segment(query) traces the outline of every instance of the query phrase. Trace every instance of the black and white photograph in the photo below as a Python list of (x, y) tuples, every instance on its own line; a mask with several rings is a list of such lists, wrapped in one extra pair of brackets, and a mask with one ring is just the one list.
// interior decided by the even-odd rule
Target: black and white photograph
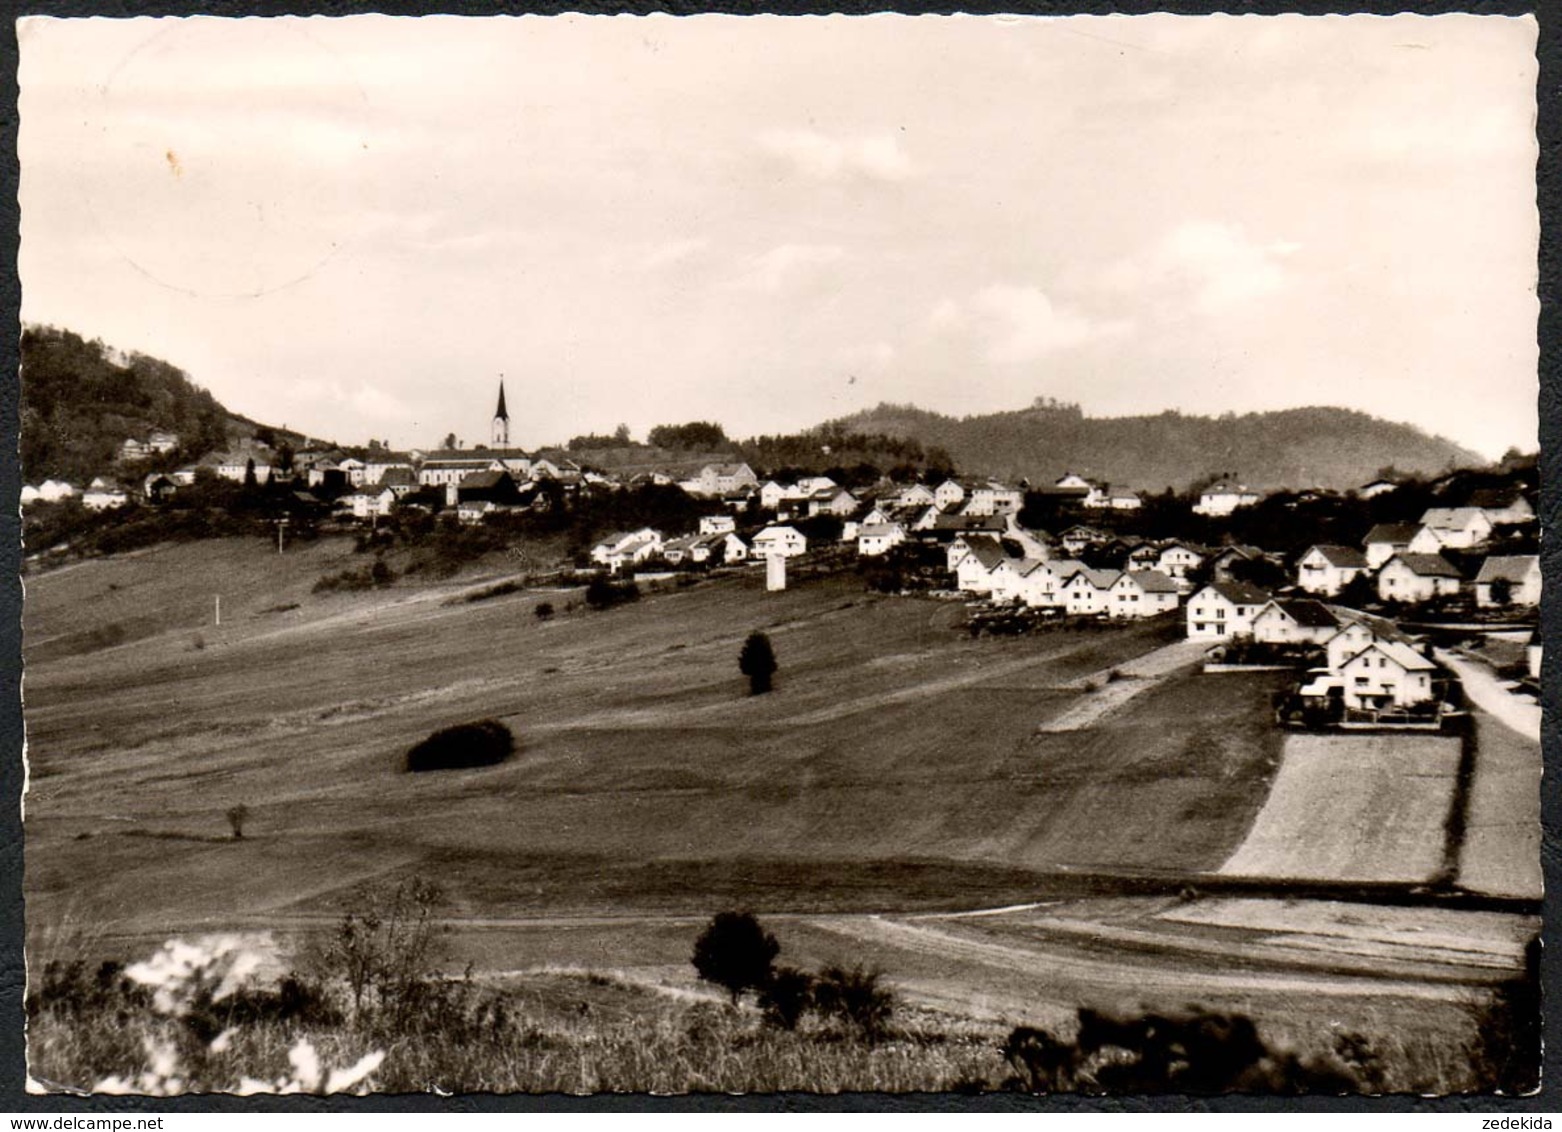
[(1542, 766), (1541, 502), (1535, 17), (1448, 15), (1019, 15), (25, 16), (17, 21), (26, 1087), (39, 1096), (478, 1094), (1527, 1097), (1541, 1088)]

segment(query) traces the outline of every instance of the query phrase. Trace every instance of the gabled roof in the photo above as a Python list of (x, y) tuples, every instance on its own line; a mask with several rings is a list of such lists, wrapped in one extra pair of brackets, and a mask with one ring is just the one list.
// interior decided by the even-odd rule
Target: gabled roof
[(1400, 553), (1394, 557), (1406, 565), (1415, 575), (1422, 577), (1447, 577), (1458, 579), (1462, 577), (1460, 571), (1451, 563), (1439, 554), (1422, 554)]
[(1108, 590), (1117, 582), (1122, 575), (1120, 571), (1109, 569), (1094, 569), (1082, 565), (1069, 580), (1071, 584), (1082, 578), (1089, 585), (1096, 589), (1103, 590)]
[(1263, 589), (1246, 583), (1235, 581), (1218, 581), (1210, 583), (1206, 588), (1213, 590), (1227, 600), (1237, 605), (1262, 605), (1271, 600), (1271, 595)]
[(501, 482), (510, 479), (509, 473), (502, 470), (473, 472), (463, 477), (458, 484), (460, 489), (483, 489), (497, 487)]
[(1312, 547), (1303, 556), (1304, 558), (1316, 552), (1322, 555), (1330, 565), (1339, 568), (1367, 569), (1369, 565), (1363, 553), (1359, 549), (1329, 544), (1320, 544)]
[(1215, 558), (1222, 558), (1232, 555), (1236, 555), (1244, 559), (1252, 561), (1266, 558), (1266, 552), (1258, 547), (1245, 544), (1230, 544), (1215, 551)]
[(1408, 645), (1393, 641), (1377, 640), (1342, 663), (1342, 669), (1371, 652), (1376, 651), (1384, 655), (1404, 669), (1412, 671), (1428, 671), (1434, 668), (1434, 664)]
[(380, 478), (380, 486), (414, 486), (419, 482), (410, 467), (398, 466), (387, 469)]
[(1484, 512), (1479, 507), (1458, 507), (1454, 508), (1430, 508), (1422, 515), (1422, 525), (1438, 530), (1461, 530), (1467, 527), (1472, 520), (1478, 517), (1484, 518)]
[(973, 515), (940, 513), (934, 516), (934, 530), (943, 531), (978, 532), (1001, 532), (1007, 529), (1007, 523), (1004, 516), (994, 515)]
[(887, 537), (897, 532), (904, 534), (904, 529), (898, 524), (870, 524), (859, 527), (858, 534), (859, 538)]
[(1486, 488), (1473, 491), (1467, 501), (1467, 506), (1485, 509), (1503, 509), (1523, 500), (1523, 494), (1518, 488), (1510, 486), (1505, 488)]
[(777, 525), (768, 527), (756, 534), (752, 541), (758, 542), (762, 539), (769, 541), (780, 538), (785, 538), (790, 536), (803, 537), (796, 529), (790, 526)]
[(1340, 625), (1339, 619), (1323, 603), (1309, 599), (1284, 599), (1271, 602), (1270, 605), (1282, 611), (1300, 626), (1307, 628), (1334, 628)]
[(1373, 526), (1363, 540), (1363, 546), (1375, 544), (1388, 544), (1396, 546), (1408, 545), (1421, 528), (1421, 524), (1410, 522), (1397, 522), (1393, 523), (1380, 523)]
[(1517, 584), (1523, 582), (1527, 575), (1538, 565), (1538, 555), (1521, 555), (1519, 556), (1490, 556), (1484, 560), (1475, 580), (1477, 584), (1503, 580)]
[(961, 540), (968, 546), (973, 557), (987, 570), (991, 570), (1009, 556), (998, 538), (988, 535), (973, 534), (961, 536)]
[(1133, 571), (1123, 574), (1122, 577), (1132, 579), (1145, 593), (1175, 593), (1179, 591), (1175, 582), (1171, 578), (1159, 571), (1153, 570)]

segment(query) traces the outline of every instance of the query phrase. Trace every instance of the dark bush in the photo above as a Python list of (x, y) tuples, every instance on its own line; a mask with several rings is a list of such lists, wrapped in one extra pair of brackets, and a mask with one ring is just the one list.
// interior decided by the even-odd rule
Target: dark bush
[(601, 575), (592, 579), (585, 591), (585, 600), (592, 609), (602, 611), (617, 605), (638, 600), (640, 596), (639, 588), (634, 582), (614, 583)]
[(814, 1002), (820, 1013), (854, 1026), (866, 1041), (875, 1042), (884, 1036), (894, 1009), (894, 995), (888, 988), (880, 984), (881, 973), (858, 966), (848, 970), (835, 965), (821, 971), (814, 989)]
[(406, 769), (411, 772), (474, 767), (495, 764), (503, 761), (514, 751), (514, 738), (509, 728), (498, 720), (488, 719), (477, 722), (457, 725), (437, 731), (411, 749), (407, 754)]
[(778, 667), (773, 648), (767, 634), (756, 630), (748, 636), (740, 652), (739, 663), (740, 672), (749, 679), (751, 695), (768, 693), (772, 687), (774, 674)]
[(767, 1022), (786, 1030), (793, 1030), (802, 1016), (814, 1003), (815, 976), (805, 971), (786, 966), (775, 968), (759, 993), (759, 1004)]
[(755, 916), (748, 912), (724, 912), (716, 915), (697, 939), (691, 961), (700, 978), (726, 988), (735, 1006), (745, 989), (763, 988), (770, 979), (773, 962), (780, 949), (775, 937), (764, 930)]
[(541, 621), (545, 621), (550, 619), (554, 616), (555, 610), (551, 601), (542, 601), (537, 604), (534, 609), (534, 613), (537, 619)]

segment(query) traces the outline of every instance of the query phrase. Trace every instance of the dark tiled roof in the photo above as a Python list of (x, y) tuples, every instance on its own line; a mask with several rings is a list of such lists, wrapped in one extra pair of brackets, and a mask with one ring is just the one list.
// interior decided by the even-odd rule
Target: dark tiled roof
[(1423, 577), (1449, 577), (1457, 579), (1462, 577), (1458, 569), (1440, 554), (1416, 554), (1402, 553), (1395, 556), (1417, 575)]
[(1487, 583), (1498, 580), (1504, 580), (1514, 583), (1522, 583), (1538, 559), (1533, 554), (1522, 556), (1492, 556), (1485, 559), (1475, 580), (1479, 583)]
[(1323, 603), (1308, 599), (1280, 600), (1275, 604), (1301, 626), (1311, 628), (1331, 628), (1339, 626), (1339, 620)]
[(1237, 581), (1212, 582), (1209, 587), (1233, 603), (1239, 605), (1263, 605), (1271, 599), (1271, 595), (1261, 588)]
[(1363, 541), (1364, 546), (1376, 543), (1385, 543), (1393, 545), (1408, 545), (1420, 529), (1420, 524), (1408, 522), (1380, 523), (1371, 528)]
[(1314, 546), (1308, 553), (1318, 551), (1333, 567), (1363, 569), (1368, 568), (1368, 563), (1363, 553), (1354, 548), (1325, 544)]

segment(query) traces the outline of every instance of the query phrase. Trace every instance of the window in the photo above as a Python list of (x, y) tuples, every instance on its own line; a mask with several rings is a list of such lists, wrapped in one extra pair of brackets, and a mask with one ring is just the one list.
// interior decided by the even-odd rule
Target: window
[(1216, 635), (1224, 635), (1226, 626), (1222, 624), (1218, 624), (1215, 628), (1216, 628)]

